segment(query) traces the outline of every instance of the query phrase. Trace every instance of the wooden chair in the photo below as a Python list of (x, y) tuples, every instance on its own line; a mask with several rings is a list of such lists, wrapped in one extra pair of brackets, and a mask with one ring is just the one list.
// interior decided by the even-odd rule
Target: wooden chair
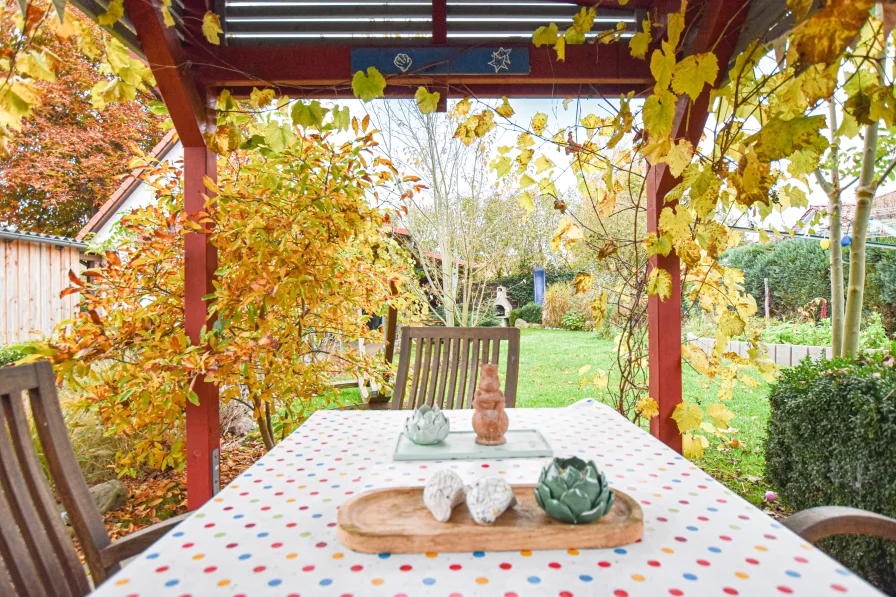
[[(501, 342), (506, 341), (506, 372), (504, 376), (504, 392), (508, 408), (515, 406), (519, 364), (520, 331), (516, 328), (487, 328), (403, 327), (401, 338), (401, 350), (392, 405), (392, 409), (415, 409), (423, 404), (436, 405), (443, 409), (471, 408), (473, 395), (477, 385), (480, 364), (490, 363), (499, 364), (501, 356)], [(409, 371), (413, 371), (409, 385)]]
[(806, 540), (813, 544), (828, 537), (839, 535), (866, 535), (896, 541), (896, 519), (856, 508), (837, 506), (824, 506), (811, 508), (798, 512), (788, 517), (783, 523), (787, 528), (796, 533)]
[(91, 591), (90, 583), (59, 512), (32, 439), (23, 393), (27, 393), (34, 422), (50, 473), (82, 549), (95, 586), (120, 569), (120, 562), (140, 553), (183, 519), (178, 517), (140, 531), (118, 541), (111, 542), (101, 516), (92, 499), (72, 447), (57, 394), (51, 364), (44, 362), (0, 369), (0, 595), (63, 597), (82, 597)]

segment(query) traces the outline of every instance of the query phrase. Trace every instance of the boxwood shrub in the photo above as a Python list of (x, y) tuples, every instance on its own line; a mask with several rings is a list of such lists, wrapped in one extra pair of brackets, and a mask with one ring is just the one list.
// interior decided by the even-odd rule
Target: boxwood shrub
[(530, 302), (516, 310), (518, 314), (518, 318), (522, 319), (528, 323), (535, 323), (539, 324), (542, 323), (542, 307), (533, 302)]
[[(894, 358), (891, 351), (856, 360), (804, 361), (801, 365), (784, 370), (770, 393), (770, 418), (766, 451), (767, 476), (782, 501), (795, 511), (817, 506), (832, 505), (850, 506), (896, 517), (896, 370), (893, 366)], [(896, 543), (872, 538), (848, 536), (822, 540), (821, 548), (890, 595), (896, 595)]]

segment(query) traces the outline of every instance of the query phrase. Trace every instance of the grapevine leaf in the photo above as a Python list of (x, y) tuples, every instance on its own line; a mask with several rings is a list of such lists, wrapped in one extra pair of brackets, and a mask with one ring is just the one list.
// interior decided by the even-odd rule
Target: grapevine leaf
[(659, 414), (659, 410), (657, 402), (649, 396), (641, 396), (635, 406), (635, 410), (644, 418), (648, 420), (651, 419)]
[(672, 415), (672, 419), (676, 421), (678, 428), (681, 433), (686, 433), (694, 429), (698, 429), (703, 418), (703, 413), (699, 406), (693, 403), (687, 402), (681, 402), (675, 408)]
[(554, 167), (554, 163), (544, 155), (540, 155), (535, 161), (536, 173), (541, 173)]
[(440, 92), (428, 92), (426, 88), (421, 85), (415, 93), (415, 98), (418, 108), (422, 114), (429, 114), (436, 111), (440, 96)]
[(648, 277), (647, 290), (649, 296), (657, 295), (662, 301), (671, 296), (672, 286), (672, 280), (669, 272), (661, 268), (653, 268)]
[(706, 409), (706, 415), (712, 423), (714, 425), (721, 430), (725, 430), (729, 428), (729, 424), (734, 415), (734, 414), (721, 404), (711, 404)]
[(318, 100), (314, 100), (308, 103), (302, 101), (298, 101), (292, 106), (291, 114), (292, 122), (305, 128), (314, 127), (320, 128), (326, 115), (330, 109), (323, 108)]
[(333, 109), (333, 124), (339, 131), (346, 131), (349, 129), (350, 121), (350, 111), (348, 106), (338, 107), (338, 106)]
[(531, 213), (534, 211), (534, 203), (530, 193), (528, 192), (521, 192), (518, 198), (520, 205), (526, 212)]
[(110, 0), (108, 9), (97, 17), (97, 23), (104, 26), (111, 26), (121, 19), (124, 15), (124, 11), (123, 0)]
[(630, 53), (633, 57), (641, 59), (646, 58), (646, 54), (651, 40), (651, 23), (649, 19), (645, 19), (642, 23), (643, 30), (635, 33), (629, 41), (629, 47)]
[(596, 330), (601, 327), (607, 315), (608, 296), (606, 290), (602, 290), (599, 296), (592, 301), (590, 306), (592, 317), (594, 321), (594, 327)]
[(684, 457), (693, 460), (701, 459), (704, 455), (704, 448), (708, 446), (708, 440), (703, 437), (687, 433), (682, 436), (682, 450)]
[(674, 121), (677, 97), (668, 90), (662, 93), (662, 95), (654, 94), (650, 96), (645, 100), (642, 112), (645, 128), (651, 137), (668, 137), (671, 133)]
[(220, 17), (215, 13), (211, 11), (207, 11), (203, 17), (202, 24), (202, 33), (210, 44), (216, 45), (220, 45), (220, 36), (223, 32), (220, 21)]
[(275, 121), (271, 121), (266, 127), (264, 133), (265, 144), (273, 151), (279, 153), (289, 146), (293, 142), (295, 135), (290, 125), (282, 125)]
[(556, 24), (552, 23), (549, 25), (540, 27), (533, 33), (532, 40), (533, 44), (537, 47), (541, 47), (543, 45), (553, 45), (557, 42), (558, 36), (558, 29)]
[(533, 117), (531, 122), (532, 130), (536, 135), (541, 136), (547, 124), (547, 116), (542, 113), (537, 113)]
[(249, 104), (250, 108), (256, 109), (263, 108), (271, 103), (275, 96), (275, 91), (271, 89), (258, 90), (260, 89), (254, 87), (250, 95)]
[(386, 84), (386, 80), (377, 68), (370, 66), (367, 70), (367, 75), (365, 76), (364, 72), (359, 70), (354, 75), (352, 81), (352, 87), (354, 96), (360, 98), (365, 103), (377, 98), (383, 97)]
[(585, 294), (591, 287), (593, 285), (594, 279), (593, 275), (583, 272), (577, 272), (573, 281), (573, 285), (575, 289), (575, 294)]
[(514, 114), (514, 110), (510, 104), (508, 100), (507, 96), (502, 96), (502, 104), (496, 108), (496, 112), (500, 115), (506, 118), (510, 118)]
[(672, 90), (678, 94), (687, 93), (694, 102), (707, 84), (711, 86), (715, 83), (719, 69), (717, 57), (713, 52), (688, 56), (675, 66), (672, 75)]

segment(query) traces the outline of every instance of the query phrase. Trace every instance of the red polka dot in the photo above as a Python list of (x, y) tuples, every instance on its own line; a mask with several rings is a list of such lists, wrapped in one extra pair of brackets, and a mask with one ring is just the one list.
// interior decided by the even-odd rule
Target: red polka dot
[(753, 558), (746, 558), (746, 562), (753, 565), (759, 565), (760, 563), (759, 561)]
[(794, 558), (796, 562), (803, 563), (808, 563), (808, 560), (805, 558), (801, 556), (797, 556)]
[(506, 593), (505, 593), (504, 597), (518, 597), (518, 595), (516, 593), (512, 592), (508, 592)]
[(312, 565), (308, 565), (306, 566), (305, 566), (301, 569), (305, 572), (310, 572), (314, 570), (316, 566)]
[(156, 569), (157, 574), (158, 573), (162, 573), (168, 570), (170, 568), (167, 566), (162, 566)]
[(847, 588), (843, 586), (838, 584), (832, 584), (831, 587), (833, 590), (844, 593), (847, 592)]
[(404, 564), (406, 565), (402, 565), (400, 568), (401, 571), (406, 572), (411, 571), (413, 567), (410, 565)]
[(597, 564), (601, 567), (606, 568), (607, 568), (611, 567), (611, 563), (607, 561), (602, 561)]
[(695, 562), (699, 565), (704, 566), (709, 566), (711, 565), (709, 561), (703, 559), (699, 559)]
[(674, 596), (679, 597), (680, 597), (684, 595), (683, 591), (674, 588), (669, 590), (669, 593)]
[(724, 541), (730, 541), (732, 540), (730, 536), (725, 535), (721, 535), (719, 538)]
[(502, 563), (498, 566), (503, 570), (510, 570), (512, 567), (513, 566), (509, 563)]
[(211, 573), (216, 571), (217, 570), (217, 566), (210, 566), (204, 569), (205, 574), (206, 573)]
[(653, 560), (648, 560), (647, 564), (650, 566), (655, 567), (660, 567), (661, 565), (659, 561)]
[(459, 564), (453, 564), (449, 566), (450, 570), (454, 571), (458, 571), (462, 569), (462, 566)]
[(619, 589), (614, 591), (614, 594), (613, 592), (614, 597), (628, 597), (628, 592), (623, 590)]
[(777, 586), (778, 591), (782, 593), (788, 594), (792, 594), (793, 590), (786, 586)]
[(559, 569), (561, 568), (561, 564), (557, 562), (551, 562), (549, 565), (550, 568), (555, 569)]
[(318, 548), (323, 548), (327, 546), (327, 543), (325, 542), (320, 542), (316, 544), (317, 549)]
[(739, 594), (737, 590), (733, 588), (729, 587), (725, 587), (723, 590), (724, 593), (728, 595), (737, 595)]
[(573, 593), (567, 591), (563, 591), (559, 593), (559, 597), (573, 597)]
[(356, 572), (363, 570), (363, 566), (361, 565), (355, 565), (351, 567), (351, 571)]
[(283, 544), (280, 542), (276, 542), (271, 545), (271, 548), (275, 548), (274, 549), (282, 547)]
[(253, 572), (258, 573), (262, 572), (267, 568), (264, 566), (258, 566), (254, 568), (253, 567)]

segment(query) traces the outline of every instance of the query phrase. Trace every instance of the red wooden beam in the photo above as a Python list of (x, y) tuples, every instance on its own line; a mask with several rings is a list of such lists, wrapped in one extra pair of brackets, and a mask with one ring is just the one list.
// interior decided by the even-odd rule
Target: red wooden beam
[[(212, 55), (188, 45), (187, 58), (194, 62), (192, 69), (200, 81), (208, 87), (262, 87), (272, 85), (306, 89), (307, 94), (324, 87), (332, 88), (327, 92), (338, 93), (339, 89), (351, 89), (351, 45), (310, 45), (269, 46), (239, 45), (214, 47)], [(566, 61), (558, 62), (552, 48), (505, 43), (503, 47), (526, 47), (530, 49), (530, 72), (525, 75), (473, 76), (453, 75), (449, 77), (417, 76), (388, 77), (389, 85), (436, 85), (467, 86), (480, 85), (512, 87), (516, 85), (571, 85), (618, 86), (639, 91), (654, 85), (648, 61), (635, 59), (630, 56), (626, 42), (608, 45), (592, 44), (566, 47)], [(512, 89), (508, 97), (529, 97), (522, 91), (513, 94)], [(461, 52), (468, 46), (448, 44)]]
[(435, 45), (442, 45), (447, 44), (447, 0), (432, 0), (432, 43)]
[(166, 105), (182, 142), (185, 147), (196, 147), (205, 146), (202, 134), (205, 128), (206, 118), (205, 102), (193, 76), (192, 70), (184, 55), (183, 49), (174, 27), (166, 27), (156, 2), (148, 0), (124, 0), (127, 13), (136, 30), (144, 54), (157, 82), (157, 87)]
[[(658, 255), (650, 259), (650, 268), (664, 268), (672, 277), (672, 291), (669, 298), (661, 301), (657, 295), (648, 298), (649, 384), (650, 395), (659, 405), (659, 414), (651, 420), (651, 433), (672, 448), (680, 452), (682, 448), (682, 440), (675, 421), (670, 417), (682, 399), (681, 326), (681, 272), (679, 258), (674, 251), (665, 257)], [(727, 75), (727, 66), (732, 56), (739, 32), (749, 10), (749, 1), (737, 0), (708, 0), (699, 4), (699, 21), (690, 28), (698, 32), (685, 53), (696, 54), (713, 50), (717, 56), (720, 69), (717, 84)], [(695, 146), (699, 143), (708, 115), (710, 88), (706, 87), (692, 105), (686, 96), (682, 96), (677, 106), (673, 130), (673, 138), (686, 138)], [(673, 177), (665, 163), (649, 168), (647, 183), (647, 228), (649, 232), (658, 232), (660, 214), (664, 206), (673, 207), (674, 203), (665, 203), (665, 197), (678, 183), (680, 179)]]

